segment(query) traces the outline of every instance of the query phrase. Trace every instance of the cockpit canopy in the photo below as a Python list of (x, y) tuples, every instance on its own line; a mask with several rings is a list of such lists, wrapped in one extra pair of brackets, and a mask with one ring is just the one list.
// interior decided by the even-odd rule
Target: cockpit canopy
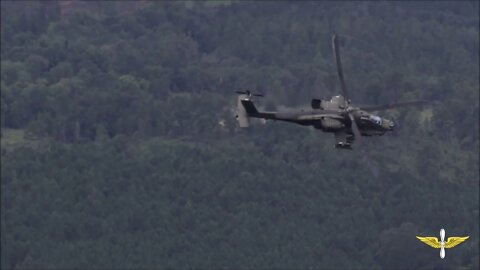
[(382, 118), (378, 116), (374, 115), (370, 115), (369, 118), (370, 121), (376, 124), (381, 125), (382, 125)]

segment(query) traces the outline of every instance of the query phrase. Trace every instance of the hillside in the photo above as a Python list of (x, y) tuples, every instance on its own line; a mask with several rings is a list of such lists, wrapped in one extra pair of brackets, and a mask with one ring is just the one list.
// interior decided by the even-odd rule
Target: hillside
[[(214, 268), (351, 269), (474, 268), (479, 266), (479, 2), (234, 2), (101, 2), (1, 2), (1, 269), (156, 268)], [(400, 128), (382, 137), (364, 138), (362, 147), (351, 151), (334, 149), (333, 135), (287, 123), (255, 121), (249, 130), (239, 129), (234, 118), (236, 90), (255, 89), (267, 95), (256, 103), (269, 108), (308, 105), (311, 98), (328, 98), (340, 92), (331, 49), (331, 34), (340, 33), (345, 77), (355, 103), (376, 104), (417, 99), (436, 100), (435, 105), (414, 109), (393, 110), (380, 115), (394, 119)], [(447, 250), (446, 260), (439, 260), (437, 252), (415, 239), (415, 235), (436, 236), (443, 227), (449, 236), (470, 235), (470, 239), (458, 247)], [(373, 162), (380, 172), (378, 178), (373, 177), (368, 167)], [(366, 148), (370, 161), (360, 150)]]

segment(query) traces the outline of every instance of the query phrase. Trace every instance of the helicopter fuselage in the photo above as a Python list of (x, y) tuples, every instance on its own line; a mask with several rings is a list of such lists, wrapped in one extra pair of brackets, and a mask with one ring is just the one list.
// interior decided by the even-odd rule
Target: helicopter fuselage
[(306, 126), (312, 126), (325, 132), (334, 133), (336, 142), (335, 147), (337, 148), (350, 149), (355, 138), (359, 139), (363, 136), (380, 136), (394, 129), (394, 122), (371, 113), (370, 112), (393, 109), (399, 107), (421, 105), (427, 103), (421, 100), (415, 101), (400, 102), (380, 105), (373, 105), (357, 107), (353, 105), (349, 99), (348, 91), (344, 79), (340, 58), (339, 42), (335, 34), (332, 38), (332, 44), (338, 76), (340, 81), (342, 95), (336, 95), (329, 100), (311, 99), (311, 109), (290, 110), (278, 111), (258, 111), (251, 99), (252, 96), (264, 96), (260, 94), (253, 93), (249, 90), (243, 91), (235, 91), (239, 94), (237, 102), (237, 118), (240, 127), (249, 127), (249, 118), (261, 118), (269, 120), (274, 120), (290, 122)]
[[(302, 109), (282, 111), (277, 112), (271, 111), (266, 111), (258, 112), (249, 97), (242, 98), (241, 103), (246, 109), (249, 117), (257, 118), (261, 118), (269, 120), (282, 121), (294, 123), (305, 126), (312, 126), (317, 129), (321, 130), (325, 132), (334, 133), (343, 130), (347, 130), (347, 133), (352, 134), (351, 125), (351, 121), (345, 109), (340, 106), (341, 102), (338, 102), (343, 96), (335, 96), (329, 101), (322, 100), (319, 107), (310, 109)], [(394, 125), (393, 121), (375, 115), (355, 108), (349, 108), (354, 111), (352, 113), (358, 126), (362, 136), (380, 136), (393, 129)]]

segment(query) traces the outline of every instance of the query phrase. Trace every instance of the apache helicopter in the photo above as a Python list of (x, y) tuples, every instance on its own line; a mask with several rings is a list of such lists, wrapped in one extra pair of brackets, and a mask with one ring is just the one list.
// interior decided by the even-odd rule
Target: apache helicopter
[(393, 131), (395, 126), (394, 122), (371, 113), (370, 112), (387, 110), (399, 107), (422, 105), (426, 103), (425, 101), (414, 101), (394, 103), (382, 105), (358, 106), (354, 106), (348, 97), (348, 93), (343, 74), (340, 58), (340, 52), (337, 38), (335, 34), (332, 39), (332, 45), (336, 63), (337, 71), (341, 86), (342, 95), (333, 96), (330, 100), (311, 99), (311, 109), (305, 110), (304, 109), (293, 111), (258, 111), (252, 100), (252, 96), (264, 97), (260, 94), (255, 94), (248, 90), (244, 91), (235, 91), (239, 94), (237, 102), (237, 113), (236, 117), (240, 127), (249, 127), (249, 118), (259, 118), (290, 122), (306, 126), (312, 126), (325, 132), (334, 133), (336, 142), (334, 147), (345, 149), (351, 149), (355, 139), (360, 140), (361, 136), (382, 136), (388, 131)]

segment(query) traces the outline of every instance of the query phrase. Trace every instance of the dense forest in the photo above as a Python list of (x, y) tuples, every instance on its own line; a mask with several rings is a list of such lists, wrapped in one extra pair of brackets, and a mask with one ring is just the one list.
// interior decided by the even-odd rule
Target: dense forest
[[(163, 269), (206, 268), (347, 269), (479, 268), (479, 1), (427, 2), (301, 2), (27, 1), (1, 1), (1, 269)], [(399, 128), (386, 136), (367, 138), (351, 151), (335, 149), (333, 135), (289, 123), (254, 121), (250, 129), (240, 129), (235, 121), (235, 90), (253, 89), (267, 95), (255, 102), (265, 108), (308, 106), (311, 98), (328, 98), (340, 92), (331, 47), (332, 33), (340, 34), (346, 81), (354, 101), (363, 105), (420, 99), (436, 101), (429, 106), (388, 111), (380, 114), (395, 120)], [(442, 261), (437, 251), (416, 240), (415, 235), (438, 237), (439, 228), (445, 228), (447, 237), (468, 235), (471, 239), (448, 251)], [(379, 177), (373, 177), (368, 167), (373, 164), (379, 169)]]

